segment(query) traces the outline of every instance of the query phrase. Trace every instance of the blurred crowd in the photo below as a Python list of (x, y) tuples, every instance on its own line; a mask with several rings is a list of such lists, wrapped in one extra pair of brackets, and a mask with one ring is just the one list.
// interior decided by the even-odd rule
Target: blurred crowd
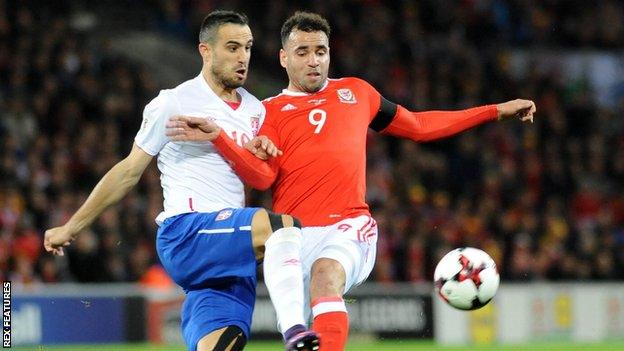
[[(202, 16), (218, 7), (241, 10), (249, 14), (255, 39), (251, 70), (262, 70), (286, 83), (286, 77), (277, 61), (281, 21), (297, 9), (314, 10), (328, 17), (332, 26), (332, 77), (358, 76), (371, 82), (384, 96), (413, 110), (465, 108), (520, 97), (533, 99), (539, 108), (533, 125), (515, 121), (492, 123), (454, 138), (422, 145), (369, 133), (367, 200), (380, 227), (377, 263), (371, 281), (430, 281), (435, 263), (446, 252), (458, 246), (482, 247), (496, 259), (504, 280), (624, 280), (624, 97), (607, 108), (596, 103), (589, 81), (569, 81), (556, 69), (544, 70), (531, 63), (520, 77), (512, 72), (509, 53), (515, 48), (596, 49), (621, 53), (624, 48), (624, 5), (618, 1), (597, 1), (589, 8), (584, 1), (384, 1), (194, 1), (149, 2), (144, 6), (154, 13), (151, 28), (194, 45)], [(3, 278), (21, 282), (90, 282), (146, 280), (157, 261), (154, 248), (155, 217), (163, 206), (158, 171), (152, 164), (135, 190), (83, 232), (63, 257), (54, 257), (42, 251), (43, 230), (64, 223), (86, 197), (101, 176), (128, 153), (141, 120), (142, 108), (162, 87), (157, 82), (158, 74), (112, 52), (106, 42), (71, 27), (66, 14), (72, 6), (31, 8), (0, 0), (0, 143), (3, 153), (0, 163), (0, 271)], [(252, 192), (250, 204), (270, 206), (270, 195)], [(261, 87), (247, 86), (251, 92)]]

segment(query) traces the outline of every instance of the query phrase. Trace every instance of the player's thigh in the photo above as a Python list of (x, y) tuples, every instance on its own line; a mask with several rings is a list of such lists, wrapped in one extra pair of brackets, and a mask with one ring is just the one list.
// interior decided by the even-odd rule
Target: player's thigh
[(265, 244), (272, 233), (280, 229), (295, 226), (301, 227), (296, 219), (289, 215), (274, 213), (264, 209), (259, 209), (255, 214), (252, 220), (251, 228), (253, 245), (257, 260), (263, 258), (264, 252)]
[(197, 351), (242, 351), (246, 343), (246, 339), (242, 330), (235, 326), (228, 326), (217, 330), (201, 338), (197, 344)]
[(165, 221), (159, 230), (157, 237), (157, 252), (163, 265), (174, 281), (187, 290), (191, 290), (207, 286), (213, 281), (229, 277), (255, 277), (256, 267), (256, 260), (252, 244), (251, 225), (253, 216), (259, 210), (252, 208), (230, 209), (209, 213), (191, 213), (178, 216), (169, 221)]

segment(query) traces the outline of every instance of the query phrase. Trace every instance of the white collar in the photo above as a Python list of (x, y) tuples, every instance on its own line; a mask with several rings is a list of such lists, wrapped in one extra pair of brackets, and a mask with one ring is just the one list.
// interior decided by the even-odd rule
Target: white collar
[[(212, 96), (218, 100), (221, 101), (222, 105), (227, 106), (231, 109), (231, 108), (224, 100), (219, 97), (216, 93), (208, 84), (202, 73), (200, 71), (200, 74), (195, 78), (199, 80), (200, 80), (200, 85)], [(240, 108), (246, 100), (245, 98), (244, 89), (240, 88), (236, 88), (235, 90), (237, 93), (241, 98), (240, 104), (236, 111), (240, 109)]]

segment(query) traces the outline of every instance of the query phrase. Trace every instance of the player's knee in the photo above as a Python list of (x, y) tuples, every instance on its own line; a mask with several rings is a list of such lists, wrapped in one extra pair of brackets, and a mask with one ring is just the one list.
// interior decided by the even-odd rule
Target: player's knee
[(285, 228), (301, 228), (299, 220), (289, 215), (278, 214), (262, 209), (255, 214), (252, 223), (252, 231), (254, 248), (258, 261), (264, 257), (265, 246), (284, 241), (296, 242), (300, 245), (302, 241), (302, 236), (300, 230), (281, 230)]
[[(323, 275), (323, 276), (328, 275), (328, 276), (335, 275), (340, 275), (344, 276), (344, 270), (341, 264), (337, 260), (323, 257), (316, 260), (313, 265), (312, 269), (312, 273), (320, 276)], [(338, 274), (339, 271), (342, 274)]]
[[(283, 241), (288, 241), (295, 242), (300, 244), (303, 239), (299, 230), (280, 230), (286, 228), (301, 228), (300, 221), (294, 217), (287, 215), (277, 214), (263, 209), (257, 211), (252, 220), (252, 229), (253, 245), (257, 260), (262, 260), (266, 245), (274, 242)], [(273, 234), (277, 232), (277, 235)]]
[(214, 347), (213, 351), (242, 351), (246, 343), (246, 338), (242, 330), (237, 326), (228, 326), (221, 335)]
[(300, 229), (302, 228), (302, 225), (299, 219), (290, 215), (282, 215), (283, 219), (284, 219), (284, 223), (289, 223), (288, 227), (289, 226), (296, 227)]
[(266, 241), (272, 232), (269, 216), (270, 212), (264, 209), (259, 209), (255, 214), (252, 220), (251, 226), (253, 239), (254, 243), (254, 247), (263, 246)]
[(289, 215), (274, 214), (269, 212), (269, 217), (271, 220), (272, 232), (271, 236), (267, 239), (266, 246), (275, 245), (284, 242), (291, 242), (301, 246), (302, 242), (302, 234), (300, 229), (299, 231), (300, 226), (295, 218)]

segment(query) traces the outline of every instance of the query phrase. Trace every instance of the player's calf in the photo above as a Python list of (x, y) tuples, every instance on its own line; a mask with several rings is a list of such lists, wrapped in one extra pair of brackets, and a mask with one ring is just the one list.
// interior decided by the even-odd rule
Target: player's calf
[(340, 262), (336, 260), (328, 258), (319, 258), (313, 265), (311, 275), (311, 281), (310, 286), (312, 303), (311, 304), (313, 315), (313, 330), (323, 336), (322, 351), (343, 351), (348, 337), (349, 323), (347, 311), (342, 295), (345, 288), (346, 278), (345, 270)]
[[(264, 262), (264, 279), (277, 315), (280, 332), (283, 334), (287, 350), (318, 350), (319, 344), (319, 338), (316, 333), (307, 329), (304, 314), (304, 287), (301, 257), (301, 252), (303, 237), (298, 220), (290, 216), (275, 214), (267, 212), (266, 216), (272, 233), (267, 239), (264, 245), (265, 249)], [(261, 223), (265, 228), (267, 223)]]
[(346, 280), (346, 273), (341, 263), (334, 259), (322, 257), (316, 260), (313, 265), (311, 271), (310, 294), (312, 300), (323, 298), (342, 297), (345, 288)]

